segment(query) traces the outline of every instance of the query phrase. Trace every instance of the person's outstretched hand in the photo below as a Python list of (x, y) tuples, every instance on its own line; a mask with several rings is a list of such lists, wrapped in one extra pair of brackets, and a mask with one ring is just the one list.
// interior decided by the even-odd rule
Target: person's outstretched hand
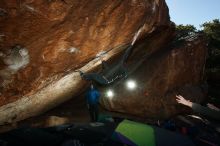
[(192, 107), (192, 102), (190, 100), (186, 100), (183, 96), (179, 95), (176, 95), (176, 101), (181, 104), (191, 107)]

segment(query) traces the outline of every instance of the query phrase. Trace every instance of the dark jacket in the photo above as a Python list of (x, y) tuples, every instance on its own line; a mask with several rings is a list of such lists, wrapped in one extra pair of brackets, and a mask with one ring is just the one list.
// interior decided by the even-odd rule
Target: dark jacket
[(216, 120), (220, 120), (220, 111), (218, 111), (211, 109), (207, 107), (202, 106), (199, 104), (193, 103), (192, 106), (193, 111), (199, 113), (203, 115), (211, 118)]
[(86, 96), (87, 102), (89, 104), (98, 104), (100, 95), (101, 94), (97, 91), (99, 90), (94, 89), (91, 89), (87, 92)]

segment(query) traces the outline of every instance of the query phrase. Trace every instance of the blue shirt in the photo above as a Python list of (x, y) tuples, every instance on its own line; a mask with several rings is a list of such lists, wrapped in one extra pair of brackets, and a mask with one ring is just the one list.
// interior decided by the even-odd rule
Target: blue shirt
[(89, 104), (98, 104), (99, 100), (100, 94), (97, 90), (93, 89), (91, 89), (87, 92), (86, 97), (88, 105)]

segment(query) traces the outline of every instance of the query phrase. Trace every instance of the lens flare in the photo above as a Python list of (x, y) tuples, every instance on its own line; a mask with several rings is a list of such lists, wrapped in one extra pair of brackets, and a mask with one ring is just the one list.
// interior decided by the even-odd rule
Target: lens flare
[(132, 80), (129, 80), (129, 82), (128, 80), (126, 84), (128, 89), (132, 89), (131, 90), (136, 88), (136, 82)]
[(108, 90), (107, 93), (106, 93), (108, 98), (112, 99), (114, 95), (114, 92), (112, 90)]

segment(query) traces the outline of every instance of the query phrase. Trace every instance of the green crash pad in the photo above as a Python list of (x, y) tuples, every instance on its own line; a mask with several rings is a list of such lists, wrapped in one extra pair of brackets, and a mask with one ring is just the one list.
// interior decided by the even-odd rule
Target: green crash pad
[(150, 126), (149, 125), (136, 122), (127, 120), (123, 120), (117, 127), (115, 131), (119, 133), (124, 136), (130, 140), (138, 146), (155, 146), (155, 140), (154, 129)]

